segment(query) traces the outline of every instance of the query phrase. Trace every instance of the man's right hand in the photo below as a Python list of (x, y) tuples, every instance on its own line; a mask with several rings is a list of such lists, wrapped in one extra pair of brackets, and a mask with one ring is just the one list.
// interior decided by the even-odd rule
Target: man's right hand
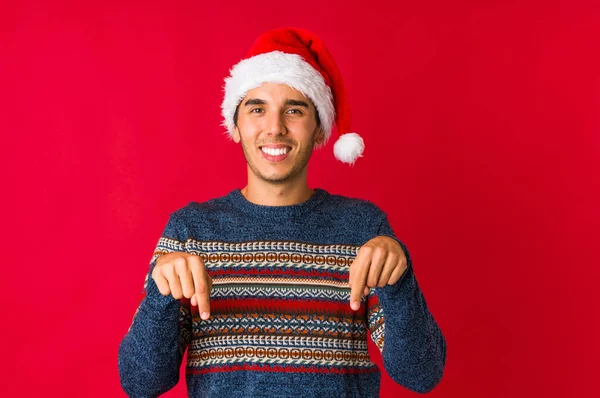
[(152, 277), (162, 295), (166, 296), (170, 294), (176, 299), (181, 299), (182, 297), (191, 298), (191, 305), (198, 305), (202, 320), (210, 318), (210, 310), (209, 299), (212, 286), (212, 279), (206, 271), (202, 258), (198, 256), (183, 252), (172, 252), (159, 257), (152, 272)]

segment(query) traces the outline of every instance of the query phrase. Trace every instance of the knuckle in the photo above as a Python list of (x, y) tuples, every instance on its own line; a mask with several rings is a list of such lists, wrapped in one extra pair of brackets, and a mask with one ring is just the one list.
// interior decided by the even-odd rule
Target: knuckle
[(178, 271), (184, 269), (186, 265), (186, 262), (184, 258), (183, 257), (179, 257), (174, 260), (175, 267)]
[(387, 251), (386, 249), (380, 246), (377, 246), (373, 251), (373, 255), (379, 257), (384, 257)]
[(365, 244), (358, 250), (364, 253), (368, 253), (372, 252), (373, 248), (370, 244)]
[(175, 274), (173, 265), (170, 263), (166, 263), (161, 269), (161, 274), (168, 278), (170, 278), (174, 276), (174, 274)]
[(355, 281), (355, 285), (356, 283), (357, 287), (366, 285), (368, 281), (367, 280), (367, 276), (365, 275), (363, 276), (362, 276), (356, 280)]
[(191, 266), (195, 268), (196, 269), (203, 270), (205, 267), (204, 263), (201, 257), (199, 256), (194, 256), (196, 255), (192, 256), (191, 255), (190, 260)]

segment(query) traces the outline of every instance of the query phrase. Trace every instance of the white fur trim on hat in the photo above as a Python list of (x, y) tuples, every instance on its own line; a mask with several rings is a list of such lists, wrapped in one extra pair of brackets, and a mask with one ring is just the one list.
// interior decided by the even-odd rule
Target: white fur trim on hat
[(333, 95), (331, 89), (326, 83), (322, 75), (299, 55), (286, 53), (279, 51), (273, 51), (268, 53), (261, 54), (242, 60), (230, 70), (230, 77), (225, 79), (224, 98), (222, 105), (222, 115), (224, 119), (222, 125), (227, 128), (228, 135), (233, 136), (234, 122), (233, 117), (237, 106), (249, 91), (265, 83), (287, 84), (300, 92), (311, 100), (317, 109), (325, 139), (317, 148), (326, 144), (330, 136), (335, 119), (335, 111), (333, 103)]
[(363, 139), (356, 133), (345, 133), (340, 136), (334, 145), (334, 154), (337, 159), (345, 163), (353, 164), (360, 156), (361, 158), (365, 148)]

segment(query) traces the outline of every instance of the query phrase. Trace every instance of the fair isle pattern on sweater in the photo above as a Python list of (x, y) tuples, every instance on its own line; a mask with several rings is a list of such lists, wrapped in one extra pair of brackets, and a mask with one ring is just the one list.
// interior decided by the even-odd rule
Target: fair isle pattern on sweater
[(174, 251), (182, 251), (200, 256), (214, 282), (210, 297), (211, 318), (202, 321), (196, 306), (190, 306), (189, 300), (183, 298), (180, 310), (180, 318), (183, 344), (189, 343), (186, 373), (191, 374), (248, 369), (248, 370), (309, 372), (356, 373), (377, 371), (376, 365), (370, 361), (366, 340), (368, 327), (375, 344), (383, 350), (384, 318), (377, 298), (370, 295), (365, 311), (355, 313), (348, 306), (350, 291), (348, 284), (348, 271), (359, 247), (346, 245), (319, 245), (282, 241), (264, 241), (237, 243), (217, 242), (203, 242), (192, 239), (183, 242), (161, 237), (152, 258), (151, 263), (163, 254)]
[[(441, 381), (446, 359), (446, 342), (426, 303), (415, 276), (410, 253), (404, 243), (395, 236), (385, 213), (371, 202), (332, 194), (317, 187), (311, 198), (303, 203), (287, 206), (263, 206), (249, 202), (237, 188), (226, 195), (204, 202), (192, 202), (171, 214), (151, 257), (142, 295), (128, 330), (119, 347), (118, 366), (122, 389), (131, 397), (158, 397), (179, 383), (179, 373), (187, 349), (185, 372), (188, 395), (193, 398), (297, 397), (308, 398), (374, 398), (379, 396), (380, 368), (368, 358), (368, 335), (381, 353), (385, 370), (395, 382), (415, 392), (428, 392)], [(348, 271), (360, 248), (375, 236), (387, 236), (398, 242), (407, 257), (407, 269), (395, 284), (371, 290), (358, 311), (352, 311), (349, 304)], [(159, 257), (172, 252), (181, 252), (201, 256), (213, 281), (210, 297), (211, 317), (203, 321), (189, 299), (175, 299), (172, 295), (162, 296), (151, 275)]]

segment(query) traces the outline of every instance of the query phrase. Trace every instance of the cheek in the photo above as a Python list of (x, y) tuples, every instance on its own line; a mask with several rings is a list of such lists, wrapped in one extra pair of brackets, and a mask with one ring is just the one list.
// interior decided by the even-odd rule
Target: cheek
[(239, 124), (239, 128), (243, 139), (247, 141), (249, 140), (253, 140), (259, 135), (262, 130), (261, 124), (257, 121), (246, 121), (243, 123)]
[(302, 132), (303, 134), (307, 136), (311, 136), (314, 132), (317, 126), (316, 121), (312, 119), (303, 119), (298, 121), (293, 125), (297, 127), (298, 132)]
[(260, 130), (260, 129), (257, 125), (252, 123), (245, 122), (243, 123), (239, 123), (238, 126), (239, 132), (242, 140), (246, 142), (253, 141), (256, 136)]

